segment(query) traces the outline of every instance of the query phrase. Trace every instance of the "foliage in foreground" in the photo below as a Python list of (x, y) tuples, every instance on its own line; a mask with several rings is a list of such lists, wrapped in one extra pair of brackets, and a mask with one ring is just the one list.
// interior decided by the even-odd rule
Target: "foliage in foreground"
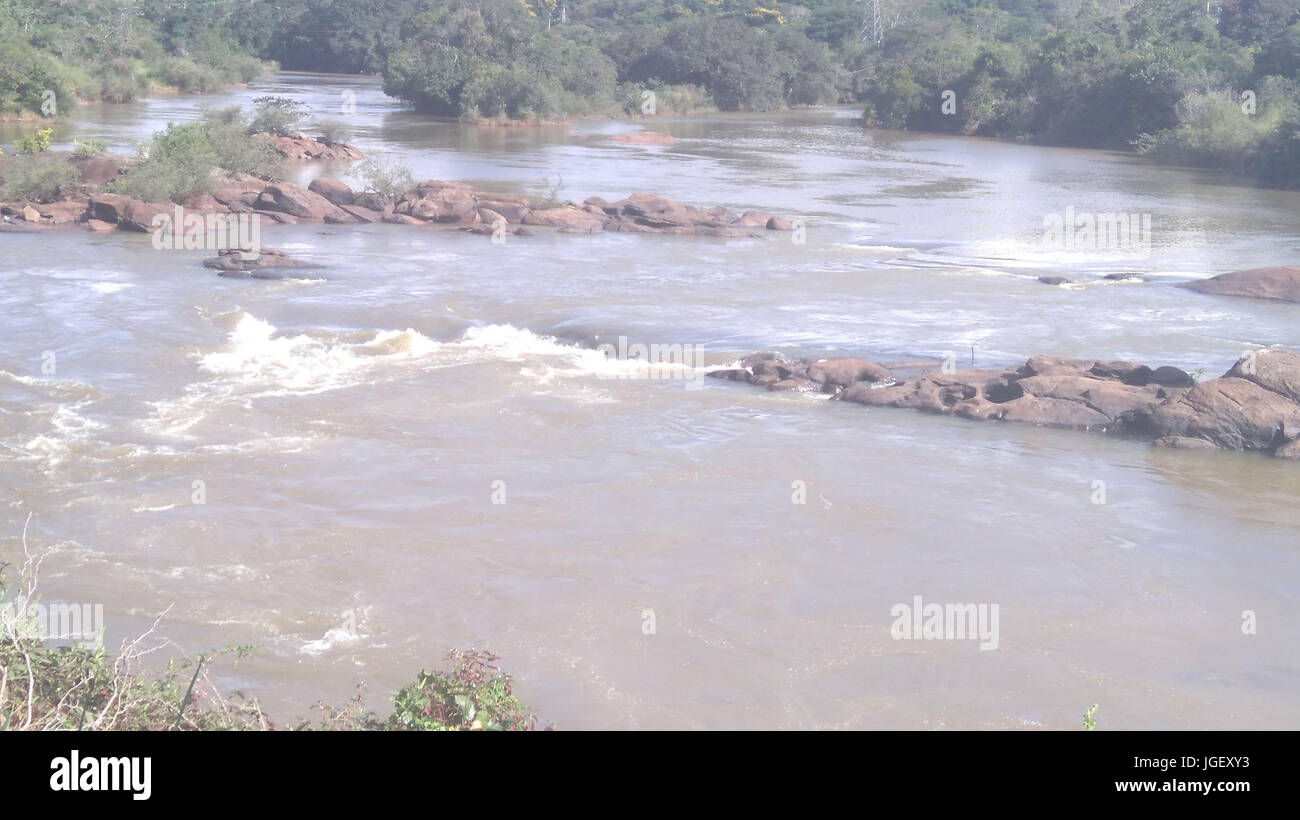
[[(237, 691), (225, 697), (209, 678), (210, 660), (221, 655), (248, 656), (255, 647), (232, 647), (196, 658), (173, 657), (161, 673), (150, 674), (143, 670), (150, 656), (176, 648), (155, 635), (161, 616), (143, 635), (124, 641), (118, 653), (83, 645), (47, 646), (43, 635), (27, 621), (39, 601), (37, 590), (40, 565), (45, 555), (29, 549), (24, 529), (24, 558), (12, 596), (5, 580), (12, 566), (0, 562), (0, 730), (273, 730), (279, 728), (262, 711), (257, 701)], [(535, 729), (537, 723), (512, 692), (512, 678), (494, 665), (497, 656), (480, 651), (454, 651), (446, 656), (447, 670), (420, 673), (416, 681), (396, 693), (392, 714), (382, 719), (364, 707), (359, 695), (341, 709), (320, 705), (321, 720), (282, 727), (300, 730), (401, 730), (428, 731), (486, 730), (523, 731)]]
[(529, 731), (536, 728), (536, 719), (526, 711), (512, 691), (511, 678), (492, 663), (498, 658), (490, 653), (455, 651), (446, 656), (451, 666), (450, 671), (421, 672), (415, 682), (399, 691), (394, 698), (394, 709), (384, 728), (396, 730), (433, 731), (477, 730), (500, 731)]

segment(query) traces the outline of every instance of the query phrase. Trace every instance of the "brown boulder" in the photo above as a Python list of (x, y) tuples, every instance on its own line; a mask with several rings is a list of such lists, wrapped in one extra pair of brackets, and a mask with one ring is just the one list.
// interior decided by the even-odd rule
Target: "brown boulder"
[(1225, 377), (1243, 378), (1295, 402), (1300, 402), (1300, 353), (1274, 349), (1259, 349), (1246, 354), (1226, 373)]
[(490, 225), (497, 221), (508, 222), (504, 215), (492, 209), (479, 207), (477, 211), (479, 221)]
[(123, 217), (128, 203), (137, 202), (132, 198), (122, 194), (113, 194), (97, 194), (89, 198), (87, 209), (88, 217), (115, 224), (119, 223)]
[(373, 192), (357, 192), (354, 195), (352, 204), (358, 206), (381, 213), (390, 210), (394, 204), (392, 198)]
[(733, 223), (736, 227), (765, 228), (769, 222), (773, 218), (770, 214), (752, 211), (747, 211), (740, 218)]
[(361, 159), (364, 155), (353, 146), (341, 143), (329, 143), (311, 138), (300, 132), (295, 132), (287, 136), (266, 134), (263, 135), (273, 149), (286, 158), (301, 160), (344, 160)]
[(423, 221), (406, 214), (392, 212), (383, 214), (382, 221), (386, 223), (416, 225), (428, 224)]
[(94, 156), (83, 156), (75, 154), (69, 158), (70, 163), (79, 171), (81, 183), (89, 185), (104, 185), (114, 180), (122, 171), (121, 159), (115, 156), (101, 153)]
[(66, 200), (47, 204), (39, 206), (38, 210), (43, 218), (50, 220), (55, 226), (79, 221), (85, 217), (88, 204), (86, 200)]
[(533, 211), (523, 223), (529, 225), (541, 225), (555, 227), (563, 232), (592, 234), (601, 232), (604, 228), (605, 219), (575, 206), (568, 205), (560, 207)]
[(777, 381), (768, 386), (768, 389), (775, 392), (795, 390), (795, 391), (808, 392), (818, 391), (822, 385), (805, 378), (790, 378)]
[(1237, 296), (1300, 302), (1300, 266), (1280, 266), (1245, 270), (1221, 274), (1210, 278), (1183, 283), (1182, 287), (1207, 294)]
[(341, 211), (338, 207), (323, 196), (293, 183), (285, 181), (279, 181), (266, 186), (257, 199), (257, 206), (263, 209), (282, 212), (295, 217), (310, 219), (323, 219), (332, 214), (336, 215)]
[(842, 388), (860, 382), (886, 382), (892, 380), (891, 372), (880, 365), (865, 359), (844, 358), (823, 360), (810, 364), (807, 369), (807, 377), (813, 381), (834, 388)]
[(983, 370), (963, 370), (948, 374), (930, 371), (908, 379), (898, 385), (884, 387), (872, 386), (864, 382), (852, 385), (839, 394), (839, 399), (869, 406), (890, 406), (943, 414), (951, 413), (959, 405), (974, 399), (985, 399), (981, 392), (983, 385), (1001, 374), (997, 371)]
[(365, 224), (373, 223), (381, 220), (383, 214), (378, 211), (358, 205), (352, 204), (339, 206), (345, 211), (353, 217), (357, 222)]
[(1183, 437), (1204, 439), (1226, 449), (1271, 451), (1300, 434), (1300, 404), (1244, 378), (1226, 377), (1201, 383), (1162, 404), (1150, 414), (1150, 427), (1157, 437)]
[(1164, 436), (1157, 439), (1153, 442), (1154, 446), (1163, 448), (1192, 450), (1201, 449), (1217, 449), (1214, 443), (1204, 439), (1175, 436)]
[(472, 222), (476, 220), (478, 203), (469, 188), (446, 187), (441, 189), (419, 188), (425, 194), (410, 201), (406, 213), (423, 220), (443, 223)]
[(266, 182), (256, 177), (245, 174), (241, 174), (231, 177), (223, 177), (218, 179), (211, 192), (214, 199), (229, 207), (236, 203), (251, 205), (266, 186)]
[[(1013, 395), (1017, 390), (1033, 397), (1072, 401), (1106, 417), (1107, 421), (1116, 421), (1136, 413), (1149, 412), (1164, 399), (1157, 386), (1134, 386), (1112, 380), (1071, 375), (1048, 375), (1027, 377), (1005, 382), (1007, 395)], [(995, 388), (989, 386), (989, 393), (996, 393)]]
[(253, 209), (251, 213), (257, 214), (279, 224), (297, 224), (299, 219), (288, 214), (277, 211), (258, 209)]
[(997, 405), (1001, 410), (1003, 420), (1044, 426), (1080, 429), (1101, 428), (1107, 426), (1111, 420), (1108, 416), (1078, 401), (1067, 399), (1026, 395), (1018, 399)]
[(192, 196), (183, 203), (186, 211), (194, 211), (202, 213), (231, 213), (231, 208), (218, 200), (211, 194), (204, 193)]
[(308, 190), (317, 193), (335, 205), (341, 206), (353, 204), (355, 197), (354, 193), (350, 187), (338, 179), (322, 177), (314, 180), (308, 185)]
[(1300, 460), (1300, 438), (1296, 438), (1276, 449), (1273, 454), (1276, 457), (1287, 459)]
[(480, 197), (478, 201), (480, 207), (487, 208), (499, 214), (511, 224), (525, 224), (530, 218), (533, 212), (528, 205), (506, 200), (494, 199), (485, 199)]
[(265, 269), (296, 268), (319, 268), (319, 265), (295, 259), (282, 251), (270, 248), (260, 248), (258, 252), (242, 251), (238, 249), (221, 250), (215, 258), (204, 260), (203, 266), (221, 271), (245, 271)]
[(122, 216), (119, 221), (119, 226), (127, 230), (150, 233), (158, 229), (158, 225), (154, 219), (160, 215), (165, 215), (170, 219), (174, 217), (176, 207), (170, 203), (149, 203), (133, 201), (128, 203)]

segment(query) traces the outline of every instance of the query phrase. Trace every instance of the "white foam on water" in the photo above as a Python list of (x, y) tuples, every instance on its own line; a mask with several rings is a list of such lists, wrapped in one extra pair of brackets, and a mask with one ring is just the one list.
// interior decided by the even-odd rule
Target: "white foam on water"
[(52, 398), (56, 399), (86, 402), (102, 398), (102, 391), (90, 384), (58, 379), (52, 376), (35, 377), (19, 375), (0, 369), (0, 380), (22, 385), (43, 393)]
[(149, 512), (158, 512), (167, 511), (175, 508), (177, 504), (169, 504), (167, 505), (152, 507), (145, 506), (133, 508), (132, 512), (136, 513)]
[(912, 253), (917, 249), (904, 247), (885, 245), (865, 244), (850, 242), (843, 242), (841, 243), (834, 243), (834, 247), (860, 251), (894, 254)]
[[(47, 419), (51, 428), (46, 432), (37, 435), (22, 445), (21, 450), (36, 461), (44, 461), (47, 469), (57, 467), (69, 457), (93, 441), (93, 433), (104, 428), (104, 424), (81, 416), (77, 411), (83, 404), (57, 405)], [(48, 407), (38, 408), (35, 412), (48, 412)]]
[(89, 285), (90, 289), (102, 294), (110, 294), (119, 292), (134, 287), (133, 283), (109, 282), (94, 282)]
[(361, 635), (354, 633), (343, 627), (337, 627), (327, 631), (320, 639), (304, 642), (298, 651), (302, 654), (317, 656), (337, 647), (359, 644), (363, 639)]
[(198, 356), (198, 370), (213, 377), (187, 386), (183, 397), (155, 403), (153, 417), (146, 422), (146, 429), (164, 435), (182, 435), (218, 407), (236, 403), (249, 407), (254, 399), (274, 396), (311, 395), (374, 382), (378, 367), (416, 360), (438, 349), (439, 345), (413, 329), (375, 332), (370, 339), (360, 343), (305, 335), (278, 335), (275, 326), (248, 313), (241, 313), (222, 348)]
[(320, 655), (330, 650), (360, 644), (370, 637), (363, 629), (371, 608), (366, 606), (344, 613), (345, 624), (327, 630), (321, 638), (303, 642), (298, 649), (298, 653), (314, 656)]
[[(495, 358), (529, 362), (520, 372), (544, 383), (557, 376), (570, 377), (594, 376), (609, 379), (694, 380), (721, 366), (692, 363), (686, 350), (697, 351), (695, 347), (678, 343), (682, 353), (676, 360), (658, 362), (607, 355), (605, 351), (574, 345), (507, 324), (470, 328), (458, 341), (446, 344), (444, 348), (475, 352), (478, 359)], [(644, 341), (643, 344), (668, 344), (664, 342)], [(628, 347), (640, 340), (628, 340)], [(618, 343), (608, 342), (617, 349)]]
[[(240, 313), (223, 346), (196, 356), (198, 370), (210, 378), (188, 385), (183, 396), (154, 403), (154, 414), (142, 424), (153, 434), (186, 437), (190, 429), (221, 407), (236, 406), (252, 409), (259, 398), (309, 395), (380, 383), (412, 373), (412, 367), (424, 370), (497, 362), (521, 363), (519, 373), (543, 385), (558, 377), (697, 381), (720, 365), (707, 366), (696, 360), (697, 347), (682, 345), (672, 349), (661, 347), (663, 362), (607, 355), (603, 350), (582, 347), (505, 323), (468, 328), (456, 341), (438, 342), (412, 328), (335, 334), (281, 334), (273, 324), (247, 313)], [(609, 401), (607, 394), (576, 395), (574, 400)]]

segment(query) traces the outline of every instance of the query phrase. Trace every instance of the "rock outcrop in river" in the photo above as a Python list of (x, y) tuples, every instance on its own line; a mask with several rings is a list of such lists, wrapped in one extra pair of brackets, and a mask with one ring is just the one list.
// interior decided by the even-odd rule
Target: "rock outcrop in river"
[(1184, 283), (1182, 287), (1209, 294), (1237, 296), (1300, 302), (1300, 266), (1276, 266), (1225, 273), (1211, 278)]
[(829, 393), (837, 399), (871, 407), (905, 408), (984, 421), (1004, 421), (1145, 437), (1160, 446), (1260, 451), (1287, 458), (1300, 458), (1300, 353), (1263, 348), (1245, 355), (1223, 377), (1199, 383), (1183, 370), (1167, 366), (1154, 368), (1131, 362), (1032, 357), (1024, 365), (1005, 369), (931, 370), (901, 376), (878, 364), (864, 359), (829, 359), (789, 361), (777, 353), (760, 353), (742, 359), (740, 368), (712, 371), (709, 376), (780, 390), (799, 390)]
[(263, 247), (255, 253), (234, 248), (219, 251), (217, 257), (203, 261), (203, 266), (218, 270), (220, 275), (238, 278), (283, 278), (285, 269), (308, 269), (321, 267), (319, 265), (295, 259), (280, 250)]
[(286, 136), (270, 134), (264, 135), (274, 150), (286, 158), (300, 160), (354, 160), (361, 159), (365, 156), (355, 147), (347, 144), (314, 139), (301, 132), (295, 132)]
[[(210, 193), (196, 194), (184, 204), (187, 214), (257, 213), (276, 223), (321, 222), (336, 224), (386, 222), (417, 225), (431, 224), (499, 226), (505, 234), (525, 236), (529, 232), (509, 226), (550, 226), (564, 233), (592, 234), (604, 231), (732, 237), (753, 236), (752, 229), (790, 231), (794, 226), (782, 217), (756, 212), (738, 214), (722, 206), (705, 209), (638, 192), (614, 203), (594, 196), (581, 203), (542, 202), (526, 195), (479, 191), (464, 183), (429, 179), (392, 199), (370, 192), (356, 192), (338, 179), (319, 178), (305, 188), (289, 181), (267, 181), (247, 174), (221, 178)], [(132, 231), (149, 231), (155, 215), (174, 212), (174, 204), (142, 202), (122, 194), (100, 193), (46, 205), (17, 204), (0, 206), (11, 219), (38, 228), (80, 221), (93, 230), (108, 230), (114, 227)], [(485, 228), (473, 232), (488, 234), (495, 232)]]

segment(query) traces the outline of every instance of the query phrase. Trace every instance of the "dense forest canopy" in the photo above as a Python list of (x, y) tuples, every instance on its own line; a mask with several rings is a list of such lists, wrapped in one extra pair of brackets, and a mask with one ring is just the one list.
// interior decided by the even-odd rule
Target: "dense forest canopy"
[(1300, 3), (1295, 0), (721, 0), (68, 0), (0, 0), (0, 109), (40, 111), (51, 90), (60, 110), (82, 99), (130, 100), (158, 83), (198, 92), (255, 75), (265, 59), (290, 69), (383, 74), (385, 91), (428, 113), (467, 117), (547, 118), (678, 113), (702, 109), (761, 110), (826, 103), (861, 104), (870, 125), (1104, 147), (1133, 147), (1175, 160), (1224, 167), (1277, 184), (1300, 185)]

